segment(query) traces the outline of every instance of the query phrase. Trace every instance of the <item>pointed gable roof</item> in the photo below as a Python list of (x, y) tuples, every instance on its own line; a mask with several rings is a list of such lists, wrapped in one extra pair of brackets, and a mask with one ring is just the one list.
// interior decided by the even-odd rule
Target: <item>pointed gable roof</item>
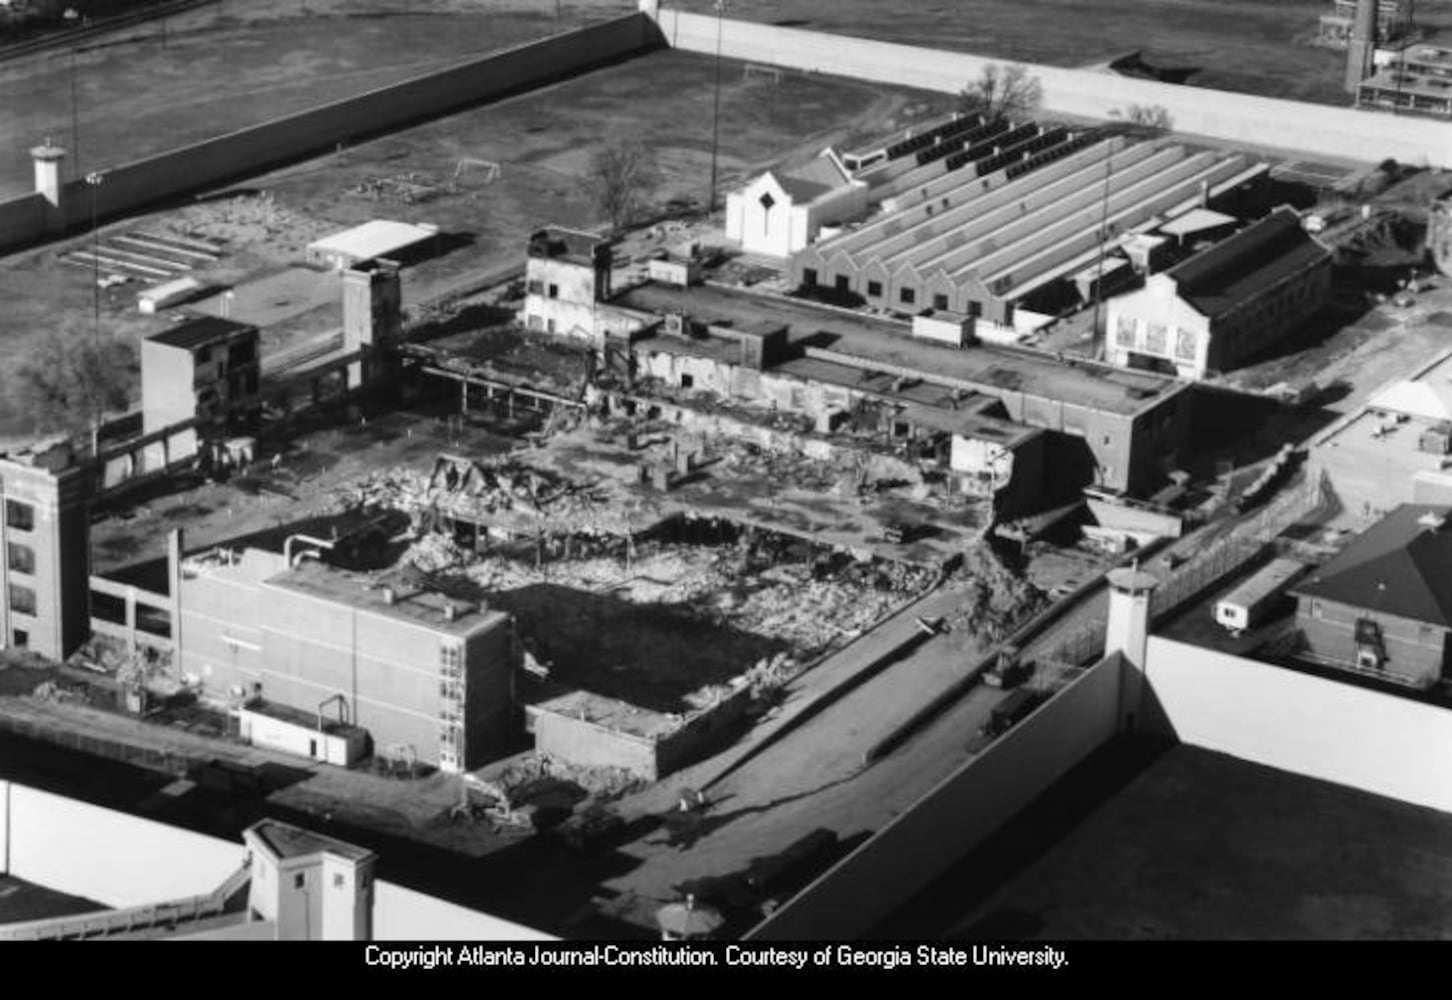
[(1295, 595), (1324, 599), (1371, 611), (1377, 611), (1452, 630), (1452, 526), (1438, 525), (1428, 517), (1446, 520), (1451, 507), (1405, 504), (1395, 509), (1292, 591)]

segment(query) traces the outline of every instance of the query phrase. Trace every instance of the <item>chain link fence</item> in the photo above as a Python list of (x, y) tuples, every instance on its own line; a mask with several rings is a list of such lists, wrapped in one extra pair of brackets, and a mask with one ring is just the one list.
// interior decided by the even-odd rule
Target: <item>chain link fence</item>
[(175, 751), (134, 745), (49, 725), (32, 720), (14, 718), (0, 715), (0, 728), (13, 734), (175, 776), (184, 777), (196, 767), (209, 763), (212, 758), (191, 755)]
[[(1314, 513), (1336, 502), (1324, 471), (1306, 476), (1304, 481), (1240, 523), (1182, 565), (1167, 573), (1155, 572), (1162, 582), (1151, 596), (1151, 620), (1160, 620), (1226, 576), (1235, 572), (1257, 557), (1287, 529)], [(1070, 664), (1086, 663), (1103, 655), (1106, 620), (1102, 616), (1073, 628), (1053, 647), (1047, 658)]]

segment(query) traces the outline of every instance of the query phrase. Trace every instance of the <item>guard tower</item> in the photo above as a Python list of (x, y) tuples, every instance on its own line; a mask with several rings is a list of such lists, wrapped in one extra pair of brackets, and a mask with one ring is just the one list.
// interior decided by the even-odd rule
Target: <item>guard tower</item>
[(252, 875), (249, 897), (249, 920), (272, 922), (277, 940), (368, 940), (372, 938), (373, 878), (376, 854), (354, 845), (273, 819), (264, 819), (243, 832)]
[(42, 144), (30, 150), (34, 164), (35, 192), (45, 199), (46, 229), (53, 232), (64, 229), (66, 221), (64, 200), (65, 192), (61, 177), (62, 164), (67, 152), (48, 138)]
[(1120, 716), (1121, 728), (1132, 733), (1139, 723), (1151, 614), (1151, 598), (1159, 579), (1135, 566), (1111, 571), (1106, 578), (1110, 588), (1109, 606), (1105, 640), (1105, 656), (1120, 653), (1123, 664), (1121, 683)]

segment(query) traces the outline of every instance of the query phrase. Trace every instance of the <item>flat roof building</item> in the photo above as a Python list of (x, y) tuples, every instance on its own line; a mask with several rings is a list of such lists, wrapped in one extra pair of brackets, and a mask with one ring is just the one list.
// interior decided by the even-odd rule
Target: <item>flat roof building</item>
[[(370, 732), (375, 749), (410, 748), (415, 759), (449, 771), (477, 768), (510, 736), (513, 724), (512, 679), (516, 657), (511, 615), (445, 596), (416, 581), (359, 575), (323, 563), (317, 541), (301, 536), (281, 554), (252, 548), (237, 552), (221, 549), (186, 558), (177, 569), (180, 614), (178, 678), (214, 700), (241, 707), (258, 698), (322, 716), (326, 706), (335, 706), (343, 721)], [(308, 754), (322, 760), (329, 750), (320, 736)]]
[(397, 259), (438, 236), (438, 227), (431, 225), (418, 225), (388, 220), (371, 220), (358, 226), (335, 233), (310, 243), (307, 248), (307, 261), (335, 270), (341, 270), (382, 258)]

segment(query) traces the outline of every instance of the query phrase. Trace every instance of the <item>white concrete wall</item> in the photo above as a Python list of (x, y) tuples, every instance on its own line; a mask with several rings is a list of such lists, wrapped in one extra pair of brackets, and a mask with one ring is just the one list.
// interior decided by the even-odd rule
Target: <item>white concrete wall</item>
[(1162, 717), (1180, 741), (1280, 769), (1452, 813), (1452, 711), (1403, 698), (1220, 653), (1158, 637), (1149, 638), (1147, 680)]
[(754, 940), (804, 940), (856, 938), (988, 837), (1078, 762), (1117, 732), (1120, 679), (1119, 660), (1111, 659), (1093, 667), (979, 755), (967, 762), (836, 866), (826, 872), (747, 936)]
[(381, 941), (414, 940), (548, 941), (558, 939), (532, 928), (453, 904), (381, 880), (374, 883), (373, 939)]
[(54, 890), (89, 898), (113, 907), (134, 906), (212, 892), (243, 863), (244, 846), (16, 784), (10, 785), (9, 874)]
[[(1103, 118), (1132, 104), (1165, 107), (1176, 131), (1249, 144), (1372, 163), (1388, 157), (1416, 165), (1452, 166), (1452, 122), (1309, 104), (1122, 77), (1114, 74), (1028, 64), (1028, 70), (1042, 82), (1044, 112)], [(724, 57), (949, 93), (958, 93), (989, 64), (1006, 60), (866, 40), (839, 35), (726, 19), (720, 22), (720, 50)], [(715, 54), (719, 21), (715, 17), (662, 10), (656, 19), (669, 45), (691, 51)]]
[(9, 806), (11, 795), (11, 782), (0, 780), (0, 874), (9, 874), (9, 837), (10, 821)]

